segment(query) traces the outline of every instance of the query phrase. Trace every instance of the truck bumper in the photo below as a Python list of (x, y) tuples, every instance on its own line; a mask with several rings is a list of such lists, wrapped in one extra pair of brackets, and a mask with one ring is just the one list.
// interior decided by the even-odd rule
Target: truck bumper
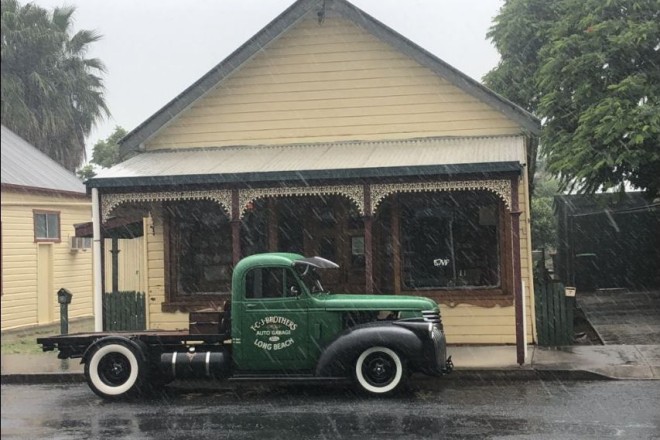
[(439, 328), (435, 327), (432, 332), (429, 347), (427, 351), (426, 361), (421, 370), (425, 374), (433, 376), (440, 376), (451, 373), (453, 369), (453, 363), (450, 356), (447, 356), (446, 341), (444, 333)]
[(450, 355), (446, 360), (445, 363), (445, 365), (442, 371), (443, 374), (448, 374), (452, 372), (454, 368), (454, 366)]

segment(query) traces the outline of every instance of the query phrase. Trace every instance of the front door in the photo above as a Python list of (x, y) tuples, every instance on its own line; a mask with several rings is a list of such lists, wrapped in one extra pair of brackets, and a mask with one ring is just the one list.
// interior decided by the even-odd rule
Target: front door
[(308, 353), (309, 345), (308, 318), (308, 300), (291, 268), (259, 267), (251, 270), (246, 274), (245, 291), (245, 298), (242, 304), (241, 345), (242, 355), (240, 368), (254, 371), (263, 370), (297, 370), (309, 368), (314, 364)]

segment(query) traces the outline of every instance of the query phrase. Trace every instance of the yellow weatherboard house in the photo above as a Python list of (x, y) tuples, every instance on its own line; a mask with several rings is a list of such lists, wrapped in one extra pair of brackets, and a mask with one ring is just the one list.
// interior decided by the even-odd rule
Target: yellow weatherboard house
[(186, 328), (190, 311), (221, 307), (228, 298), (233, 267), (242, 257), (263, 252), (292, 252), (323, 257), (338, 263), (342, 269), (324, 281), (331, 292), (425, 296), (440, 303), (449, 344), (517, 344), (518, 362), (525, 362), (526, 345), (535, 341), (529, 210), (529, 181), (533, 172), (540, 125), (532, 115), (479, 84), (346, 1), (298, 0), (257, 34), (123, 139), (121, 151), (135, 155), (87, 182), (93, 198), (97, 224), (111, 217), (143, 217), (149, 328)]
[(92, 316), (92, 262), (91, 241), (75, 237), (75, 225), (91, 219), (91, 201), (82, 182), (75, 176), (3, 125), (2, 130), (2, 276), (2, 330), (57, 323), (60, 319), (57, 291), (63, 287), (72, 292), (74, 297), (68, 310), (71, 319)]

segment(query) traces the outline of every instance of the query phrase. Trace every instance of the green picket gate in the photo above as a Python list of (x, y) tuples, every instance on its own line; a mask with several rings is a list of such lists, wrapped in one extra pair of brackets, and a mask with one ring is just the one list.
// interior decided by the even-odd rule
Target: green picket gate
[(107, 292), (104, 297), (104, 325), (106, 331), (127, 331), (146, 330), (146, 325), (145, 293), (140, 292), (130, 291)]
[(541, 346), (559, 346), (572, 345), (574, 340), (574, 320), (575, 298), (566, 296), (565, 288), (563, 284), (557, 281), (542, 277), (535, 277), (535, 302), (538, 344)]

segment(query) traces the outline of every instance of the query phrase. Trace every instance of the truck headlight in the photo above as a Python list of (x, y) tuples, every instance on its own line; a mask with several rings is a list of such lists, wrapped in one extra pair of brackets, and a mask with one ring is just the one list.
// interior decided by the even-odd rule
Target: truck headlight
[(430, 325), (429, 330), (430, 336), (433, 341), (437, 341), (440, 340), (442, 334), (440, 330), (437, 326), (433, 325)]

